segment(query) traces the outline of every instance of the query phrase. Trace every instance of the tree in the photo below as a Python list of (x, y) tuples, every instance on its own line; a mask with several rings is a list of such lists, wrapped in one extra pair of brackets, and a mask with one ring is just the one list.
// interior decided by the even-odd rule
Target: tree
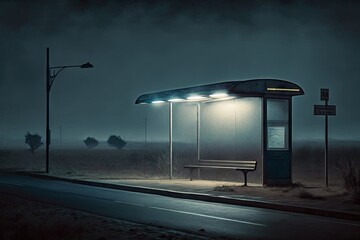
[(116, 147), (116, 148), (121, 150), (127, 143), (119, 136), (113, 135), (111, 135), (108, 139), (107, 141), (108, 145), (112, 147)]
[(96, 147), (99, 143), (94, 137), (87, 137), (84, 141), (85, 144), (87, 148), (91, 149)]
[(43, 142), (41, 140), (42, 137), (40, 135), (36, 134), (30, 134), (28, 131), (27, 134), (25, 136), (25, 143), (29, 145), (32, 153), (37, 149), (43, 145)]

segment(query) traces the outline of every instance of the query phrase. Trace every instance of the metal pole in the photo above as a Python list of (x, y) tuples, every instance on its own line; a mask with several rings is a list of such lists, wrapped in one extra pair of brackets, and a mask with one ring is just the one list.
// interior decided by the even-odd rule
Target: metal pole
[(49, 59), (49, 48), (47, 48), (46, 53), (46, 135), (46, 173), (49, 173), (49, 132), (50, 132), (49, 125), (49, 103), (50, 85), (50, 78)]
[[(201, 128), (200, 121), (200, 103), (197, 103), (197, 163), (199, 163), (200, 159), (200, 126)], [(198, 179), (200, 179), (200, 168), (198, 168)]]
[(172, 179), (172, 175), (173, 165), (172, 161), (173, 159), (173, 138), (172, 134), (173, 129), (172, 118), (172, 102), (169, 102), (169, 153), (170, 171), (170, 179)]
[[(326, 113), (325, 118), (325, 183), (326, 189), (328, 186), (328, 116)], [(328, 106), (328, 100), (325, 101), (325, 106)]]
[(200, 103), (197, 103), (197, 160), (199, 163), (200, 157)]

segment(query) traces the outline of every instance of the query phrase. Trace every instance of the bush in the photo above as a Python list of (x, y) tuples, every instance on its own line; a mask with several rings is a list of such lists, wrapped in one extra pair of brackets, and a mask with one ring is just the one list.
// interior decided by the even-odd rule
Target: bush
[(27, 134), (25, 136), (25, 143), (29, 145), (32, 153), (37, 149), (43, 145), (43, 142), (41, 142), (41, 136), (37, 134), (30, 134), (28, 131)]
[(84, 141), (85, 144), (87, 148), (91, 149), (96, 147), (97, 145), (98, 147), (99, 142), (93, 137), (87, 137)]
[(347, 192), (351, 193), (352, 200), (356, 203), (360, 204), (360, 166), (352, 159), (346, 159), (341, 162), (338, 166), (338, 168), (342, 175), (344, 182), (344, 186)]
[(114, 147), (115, 147), (120, 150), (127, 144), (120, 136), (112, 135), (108, 138), (107, 142), (109, 146)]

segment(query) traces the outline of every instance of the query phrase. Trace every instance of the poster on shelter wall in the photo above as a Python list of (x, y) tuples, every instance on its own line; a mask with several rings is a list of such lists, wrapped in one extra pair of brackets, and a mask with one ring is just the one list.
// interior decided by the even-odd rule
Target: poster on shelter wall
[(286, 147), (285, 142), (286, 144), (285, 133), (285, 126), (269, 126), (268, 129), (268, 149), (285, 149)]

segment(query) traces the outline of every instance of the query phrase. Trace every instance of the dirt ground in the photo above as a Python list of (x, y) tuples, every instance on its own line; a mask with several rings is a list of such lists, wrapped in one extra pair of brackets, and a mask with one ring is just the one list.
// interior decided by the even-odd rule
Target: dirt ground
[[(75, 210), (73, 210), (25, 199), (19, 198), (15, 196), (5, 195), (0, 192), (0, 240), (83, 240), (104, 240), (121, 239), (125, 240), (154, 239), (188, 240), (192, 239), (196, 240), (205, 239), (210, 239), (205, 237), (191, 234), (128, 222), (99, 216)], [(216, 238), (219, 239), (230, 239), (228, 238)]]
[(350, 195), (340, 187), (328, 187), (327, 189), (323, 187), (308, 187), (304, 185), (295, 185), (291, 187), (245, 187), (247, 188), (237, 185), (222, 185), (214, 188), (215, 192), (219, 194), (248, 198), (256, 200), (260, 200), (289, 205), (310, 207), (334, 211), (340, 211), (360, 214), (360, 204), (354, 203)]

